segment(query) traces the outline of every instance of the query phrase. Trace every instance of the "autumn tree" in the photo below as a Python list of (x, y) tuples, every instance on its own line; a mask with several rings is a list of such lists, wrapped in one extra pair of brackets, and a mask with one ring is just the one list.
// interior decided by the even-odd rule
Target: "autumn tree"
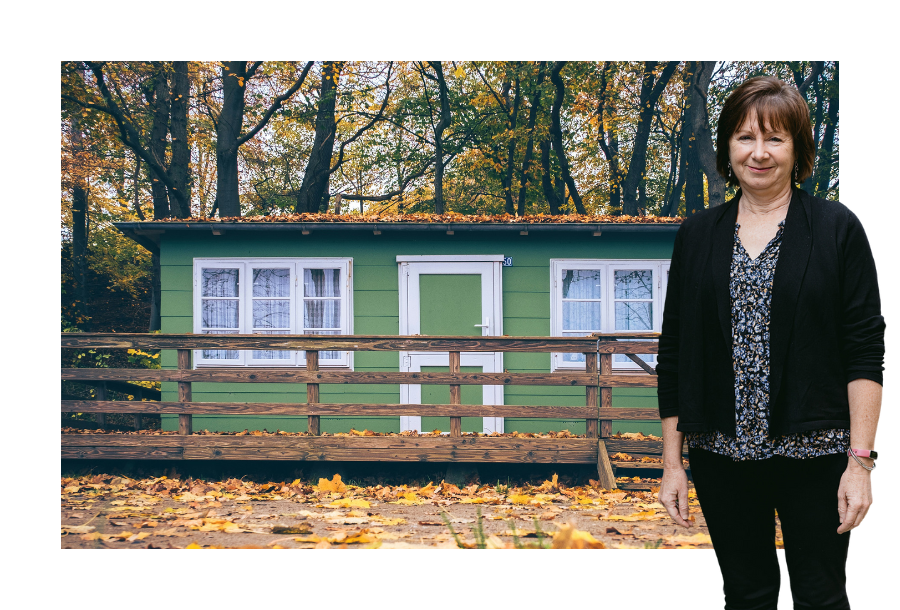
[(629, 166), (622, 185), (623, 205), (622, 213), (626, 215), (637, 215), (639, 210), (638, 195), (639, 183), (644, 179), (646, 171), (647, 145), (651, 130), (655, 107), (665, 87), (678, 66), (678, 61), (667, 62), (658, 75), (656, 73), (659, 63), (654, 61), (648, 61), (644, 63), (639, 102), (640, 110)]
[(241, 216), (239, 191), (238, 151), (241, 146), (259, 133), (283, 104), (297, 92), (303, 84), (314, 62), (307, 62), (299, 75), (285, 92), (275, 97), (256, 124), (246, 132), (242, 133), (245, 114), (245, 98), (248, 82), (259, 70), (264, 62), (229, 61), (221, 63), (221, 74), (222, 88), (221, 105), (213, 108), (213, 118), (216, 130), (217, 185), (216, 190), (216, 205), (220, 217), (234, 217)]

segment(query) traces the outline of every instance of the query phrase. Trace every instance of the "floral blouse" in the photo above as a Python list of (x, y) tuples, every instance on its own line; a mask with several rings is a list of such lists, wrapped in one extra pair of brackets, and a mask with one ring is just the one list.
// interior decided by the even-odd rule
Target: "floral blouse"
[(735, 460), (760, 460), (778, 455), (795, 458), (809, 458), (827, 454), (844, 453), (849, 449), (850, 431), (846, 429), (823, 429), (784, 435), (771, 441), (767, 439), (769, 406), (769, 321), (774, 274), (782, 240), (784, 225), (782, 220), (776, 235), (756, 259), (750, 259), (738, 236), (740, 225), (736, 223), (730, 275), (730, 288), (733, 344), (733, 364), (735, 375), (735, 436), (730, 436), (718, 431), (686, 434), (688, 445), (693, 448), (700, 448), (731, 457)]

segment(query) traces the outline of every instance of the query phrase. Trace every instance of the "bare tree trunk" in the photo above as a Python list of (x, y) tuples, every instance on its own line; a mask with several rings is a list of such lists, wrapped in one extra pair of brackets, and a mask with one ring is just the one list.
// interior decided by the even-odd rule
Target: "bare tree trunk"
[(524, 216), (526, 212), (526, 200), (527, 188), (530, 181), (529, 176), (530, 166), (533, 154), (534, 144), (534, 132), (537, 114), (539, 109), (541, 92), (540, 88), (545, 76), (545, 62), (541, 61), (540, 64), (534, 93), (531, 102), (527, 127), (529, 135), (523, 160), (521, 173), (520, 186), (518, 197), (517, 212), (519, 216)]
[(828, 109), (825, 124), (825, 129), (822, 139), (822, 145), (819, 152), (818, 165), (816, 173), (815, 196), (824, 197), (829, 190), (834, 157), (833, 153), (835, 136), (839, 110), (838, 79), (838, 70), (836, 66), (833, 82), (829, 84), (830, 90), (828, 101)]
[(169, 176), (174, 186), (169, 189), (169, 203), (176, 217), (181, 218), (191, 218), (190, 153), (187, 130), (190, 93), (190, 84), (187, 61), (173, 61), (174, 73), (172, 84), (171, 111), (171, 162), (169, 168)]
[[(170, 100), (169, 86), (164, 66), (159, 62), (153, 62), (156, 70), (152, 101), (154, 110), (148, 145), (148, 151), (158, 167), (163, 168), (167, 166), (166, 159), (167, 135), (169, 126)], [(151, 190), (154, 206), (154, 219), (163, 219), (171, 215), (167, 190), (163, 177), (154, 166), (150, 166)]]
[(515, 131), (517, 122), (517, 117), (521, 99), (520, 88), (520, 77), (518, 73), (519, 65), (516, 68), (517, 72), (514, 84), (514, 91), (515, 99), (512, 104), (512, 108), (509, 107), (509, 101), (507, 96), (507, 107), (508, 127), (512, 134), (508, 143), (507, 158), (507, 165), (505, 175), (503, 179), (503, 187), (505, 199), (505, 213), (510, 214), (514, 214), (515, 210), (512, 192), (512, 186), (516, 141)]
[[(817, 152), (816, 165), (818, 167), (818, 154), (820, 143), (821, 128), (823, 120), (823, 95), (818, 81), (814, 81), (813, 86), (815, 97), (814, 123), (813, 134), (814, 147)], [(814, 193), (816, 171), (813, 171), (802, 184), (801, 188), (809, 193)]]
[[(685, 125), (689, 128), (690, 138), (696, 146), (696, 158), (706, 176), (708, 192), (708, 204), (710, 208), (720, 205), (725, 202), (725, 179), (718, 174), (716, 167), (716, 153), (713, 142), (713, 137), (710, 127), (707, 106), (707, 94), (715, 64), (711, 61), (702, 62), (690, 62), (693, 74), (691, 78), (691, 87), (688, 99), (689, 107), (687, 116), (691, 119)], [(701, 181), (701, 205), (702, 203), (702, 179)]]
[(623, 195), (623, 215), (636, 215), (638, 206), (637, 193), (638, 185), (645, 174), (647, 146), (651, 129), (655, 108), (664, 89), (678, 65), (679, 62), (668, 62), (658, 79), (654, 80), (653, 72), (657, 65), (656, 61), (645, 62), (640, 95), (640, 112), (631, 161), (622, 187)]
[(141, 169), (140, 156), (135, 155), (135, 167), (133, 175), (133, 206), (138, 218), (142, 221), (146, 220), (143, 211), (140, 206), (140, 189)]
[(238, 175), (238, 141), (242, 128), (244, 116), (246, 81), (248, 77), (246, 61), (229, 61), (222, 63), (221, 73), (223, 82), (223, 104), (217, 120), (216, 130), (217, 134), (216, 150), (217, 156), (217, 181), (216, 202), (220, 217), (236, 217), (241, 216)]
[(681, 149), (679, 161), (677, 179), (670, 193), (666, 203), (660, 213), (661, 216), (666, 216), (673, 217), (677, 216), (683, 188), (685, 184), (685, 177), (687, 172), (685, 154), (685, 129), (684, 124), (686, 120), (684, 115), (682, 119), (683, 127), (678, 142)]
[(608, 146), (612, 155), (609, 161), (609, 173), (610, 177), (609, 198), (609, 207), (613, 209), (621, 209), (621, 188), (623, 177), (619, 162), (618, 137), (618, 129), (614, 122), (610, 129), (609, 142)]
[(428, 62), (435, 70), (439, 87), (439, 91), (441, 106), (441, 118), (439, 124), (434, 128), (435, 150), (434, 204), (436, 214), (444, 214), (443, 183), (444, 166), (443, 133), (451, 123), (451, 115), (448, 96), (448, 91), (442, 69), (441, 61)]
[(557, 61), (550, 70), (550, 77), (556, 89), (556, 93), (551, 110), (551, 123), (550, 132), (553, 146), (559, 162), (561, 174), (571, 196), (577, 213), (582, 214), (587, 213), (570, 172), (568, 161), (563, 146), (560, 112), (564, 97), (564, 84), (560, 75), (561, 69), (568, 63), (564, 61)]
[[(72, 254), (75, 291), (74, 297), (77, 314), (76, 325), (83, 331), (90, 332), (91, 328), (88, 285), (87, 246), (88, 237), (87, 232), (88, 214), (88, 190), (83, 178), (79, 175), (73, 188), (72, 197)], [(78, 115), (74, 114), (70, 121), (70, 134), (74, 156), (78, 155), (83, 149), (83, 137), (79, 123)], [(76, 158), (76, 164), (80, 162)]]
[(335, 138), (335, 96), (338, 76), (341, 68), (341, 62), (327, 61), (322, 64), (322, 72), (317, 114), (315, 124), (315, 137), (301, 187), (296, 200), (295, 211), (299, 213), (314, 213), (319, 211), (324, 197), (328, 189), (328, 181)]
[(542, 140), (540, 144), (541, 154), (542, 178), (542, 187), (544, 195), (548, 202), (551, 215), (561, 215), (562, 198), (558, 194), (551, 177), (550, 154), (551, 145), (549, 140)]

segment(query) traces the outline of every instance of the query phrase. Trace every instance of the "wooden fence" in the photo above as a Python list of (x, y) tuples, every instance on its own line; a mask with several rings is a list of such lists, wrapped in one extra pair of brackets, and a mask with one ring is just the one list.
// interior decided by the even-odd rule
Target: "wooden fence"
[[(616, 486), (608, 452), (625, 451), (639, 456), (661, 454), (661, 443), (609, 439), (612, 420), (658, 420), (657, 409), (612, 408), (612, 387), (656, 387), (655, 371), (634, 355), (657, 352), (656, 333), (603, 334), (584, 337), (535, 337), (248, 335), (62, 333), (62, 348), (177, 349), (177, 370), (86, 368), (62, 369), (61, 379), (94, 384), (145, 381), (178, 382), (178, 401), (130, 401), (96, 400), (61, 400), (62, 412), (161, 414), (179, 414), (179, 435), (93, 434), (62, 434), (62, 457), (80, 459), (264, 459), (287, 460), (581, 463), (597, 464), (601, 484), (608, 489)], [(319, 418), (331, 416), (450, 416), (450, 431), (447, 437), (381, 436), (369, 437), (319, 436)], [(319, 351), (424, 351), (449, 353), (449, 372), (365, 372), (319, 369)], [(437, 384), (450, 386), (450, 404), (372, 404), (319, 402), (319, 384)], [(529, 352), (584, 353), (586, 371), (542, 373), (460, 373), (461, 352)], [(461, 385), (495, 385), (580, 386), (585, 388), (585, 406), (460, 405)], [(537, 438), (462, 436), (460, 419), (465, 416), (585, 419), (585, 438)], [(193, 414), (308, 416), (309, 436), (191, 435)], [(206, 382), (285, 382), (306, 384), (306, 403), (192, 402), (192, 382)], [(191, 368), (191, 353), (200, 349), (306, 350), (307, 367), (276, 368), (242, 367)], [(612, 354), (625, 354), (642, 368), (642, 373), (612, 374)]]

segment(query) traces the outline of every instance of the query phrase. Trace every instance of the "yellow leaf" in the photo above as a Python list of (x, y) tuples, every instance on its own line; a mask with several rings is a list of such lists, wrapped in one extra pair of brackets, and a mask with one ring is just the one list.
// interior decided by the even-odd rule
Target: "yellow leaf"
[(423, 500), (419, 499), (414, 492), (407, 492), (400, 497), (397, 501), (389, 502), (393, 504), (410, 505), (420, 505), (424, 503)]
[(332, 507), (349, 508), (353, 507), (360, 508), (369, 508), (370, 504), (368, 501), (360, 499), (348, 499), (347, 498), (343, 499), (335, 500), (326, 506)]
[(99, 532), (92, 532), (81, 536), (81, 539), (86, 541), (101, 540), (110, 540), (116, 536), (111, 535), (103, 534)]
[(85, 534), (91, 532), (95, 529), (95, 526), (85, 525), (72, 525), (68, 526), (61, 526), (61, 534)]
[(668, 542), (681, 545), (691, 545), (712, 544), (710, 536), (699, 531), (698, 533), (691, 536), (677, 536), (669, 539)]
[(184, 548), (186, 549), (201, 549), (202, 547), (196, 543), (192, 543), (194, 542), (191, 543)]
[(379, 524), (384, 526), (401, 525), (406, 524), (407, 520), (403, 518), (392, 518), (372, 517), (373, 520), (377, 520)]
[(420, 495), (429, 496), (433, 495), (437, 488), (429, 481), (428, 485), (420, 489), (418, 492)]
[(487, 549), (496, 549), (513, 548), (512, 543), (504, 543), (497, 535), (493, 534), (486, 540), (486, 545), (485, 545)]
[(343, 483), (339, 474), (335, 474), (332, 480), (330, 481), (324, 478), (320, 478), (316, 490), (319, 491), (325, 491), (341, 493), (347, 491), (347, 487)]
[(486, 500), (483, 498), (462, 498), (459, 503), (476, 504), (486, 503)]
[(590, 549), (588, 548), (603, 549), (607, 548), (602, 541), (597, 540), (588, 532), (575, 529), (573, 525), (565, 524), (560, 526), (558, 531), (554, 533), (551, 548), (558, 549)]
[(507, 496), (507, 499), (511, 504), (526, 505), (530, 503), (533, 497), (526, 495), (518, 495), (514, 494)]
[(605, 520), (620, 521), (628, 522), (633, 521), (642, 521), (663, 519), (668, 516), (664, 513), (657, 513), (651, 509), (647, 511), (641, 511), (625, 516), (614, 515), (602, 518)]

